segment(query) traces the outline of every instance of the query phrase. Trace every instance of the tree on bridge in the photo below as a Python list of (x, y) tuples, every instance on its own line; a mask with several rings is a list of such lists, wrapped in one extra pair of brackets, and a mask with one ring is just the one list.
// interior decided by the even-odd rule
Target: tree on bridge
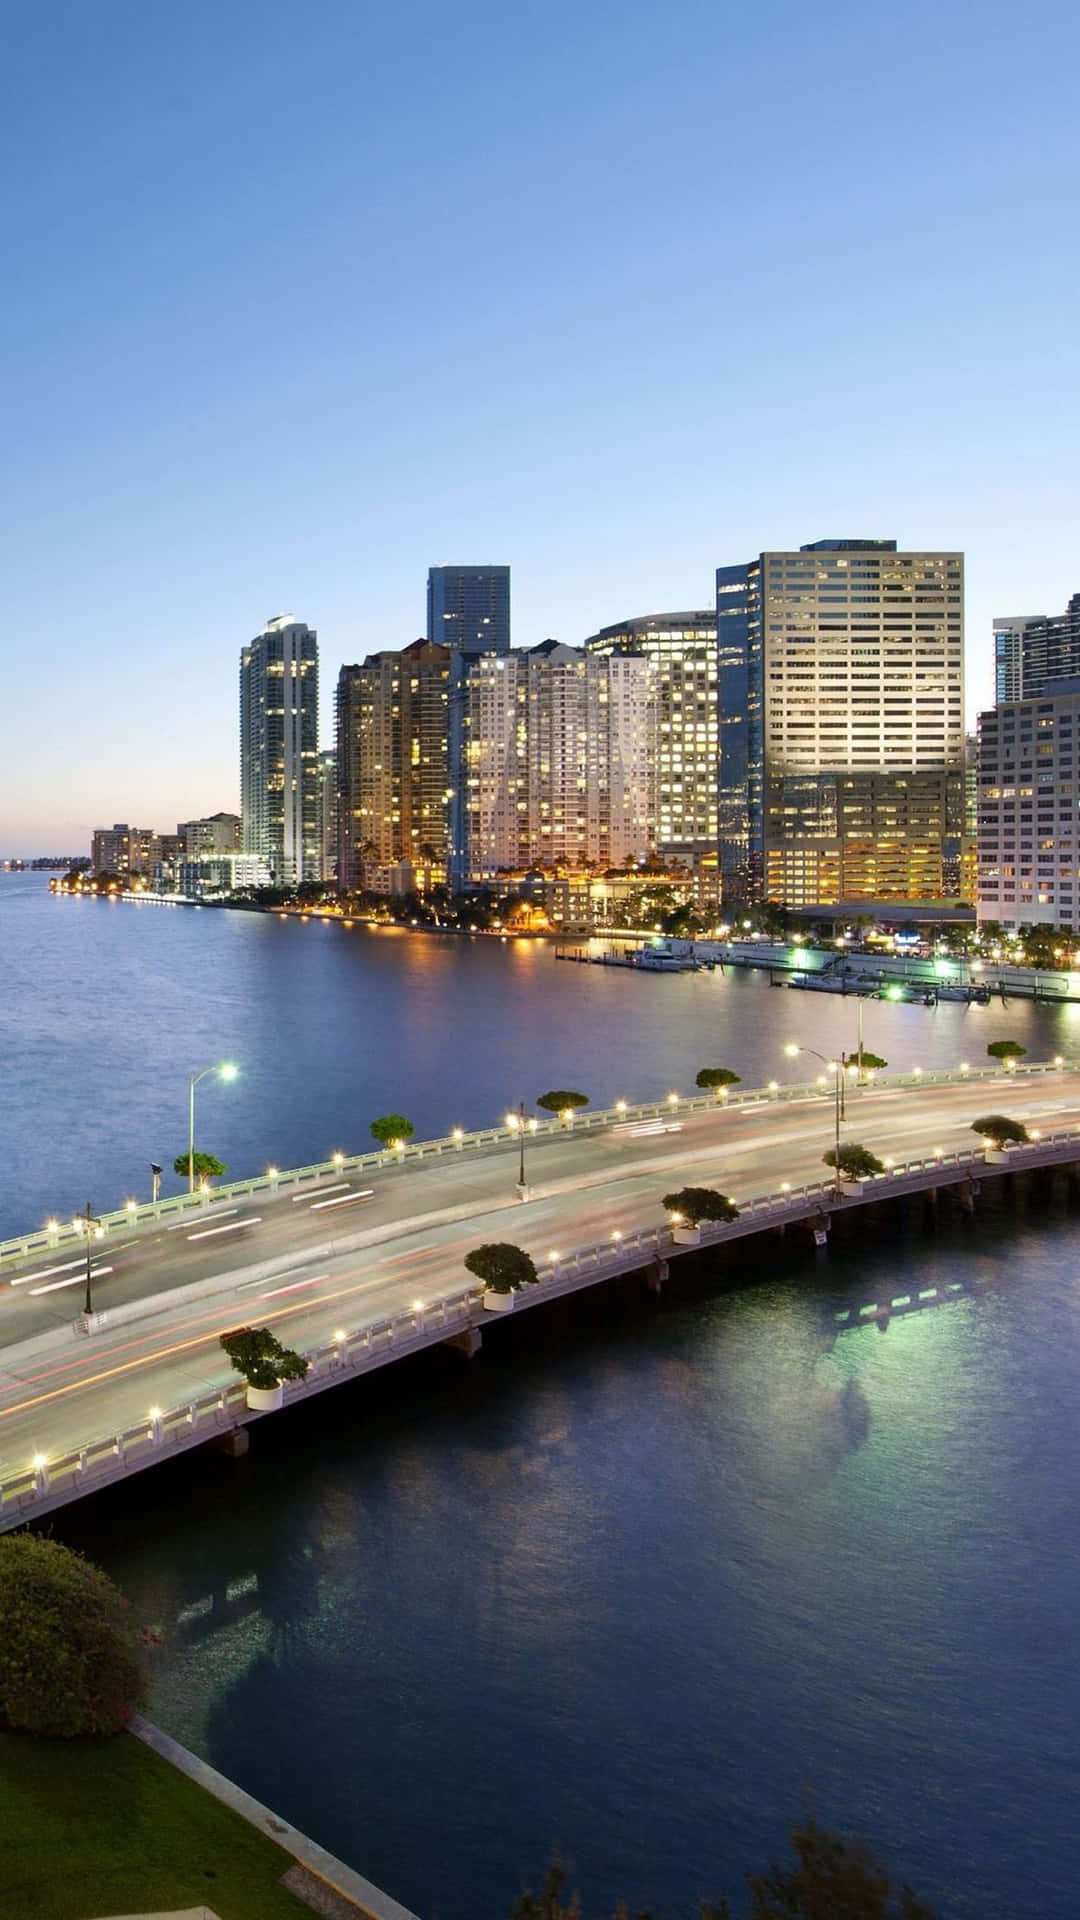
[(721, 1090), (729, 1086), (741, 1083), (741, 1076), (728, 1067), (703, 1067), (697, 1073), (695, 1083), (701, 1090)]
[(174, 1159), (173, 1167), (176, 1174), (185, 1178), (192, 1172), (195, 1179), (207, 1181), (223, 1176), (227, 1170), (225, 1164), (212, 1154), (196, 1151), (193, 1156), (185, 1150)]
[(549, 1112), (560, 1114), (572, 1114), (575, 1110), (585, 1108), (589, 1103), (589, 1096), (577, 1091), (556, 1089), (548, 1091), (537, 1097), (536, 1105)]
[(386, 1148), (392, 1148), (412, 1138), (415, 1131), (413, 1124), (401, 1114), (390, 1114), (378, 1117), (370, 1123), (370, 1132), (379, 1145)]
[(496, 1293), (509, 1293), (538, 1281), (538, 1276), (534, 1261), (528, 1253), (513, 1243), (485, 1243), (470, 1251), (464, 1258), (464, 1266), (484, 1283), (485, 1287)]
[(310, 1362), (294, 1350), (284, 1348), (269, 1328), (243, 1327), (221, 1335), (220, 1344), (233, 1366), (252, 1387), (264, 1392), (271, 1391), (283, 1381), (305, 1379)]
[(846, 1143), (839, 1148), (839, 1153), (832, 1147), (823, 1154), (823, 1163), (837, 1170), (841, 1177), (853, 1180), (860, 1180), (885, 1172), (884, 1163), (870, 1150), (858, 1143)]
[(1025, 1125), (1018, 1120), (1001, 1114), (992, 1114), (980, 1117), (971, 1123), (971, 1129), (989, 1140), (991, 1144), (1027, 1144), (1030, 1140), (1030, 1135)]
[(702, 1187), (687, 1186), (680, 1190), (663, 1196), (663, 1206), (673, 1218), (677, 1216), (679, 1222), (692, 1227), (705, 1222), (730, 1222), (738, 1217), (739, 1209), (730, 1199), (716, 1190)]
[(0, 1724), (14, 1731), (65, 1739), (116, 1734), (144, 1701), (147, 1686), (129, 1602), (103, 1572), (61, 1543), (21, 1532), (0, 1539)]
[(841, 1056), (843, 1067), (856, 1067), (860, 1072), (867, 1071), (877, 1071), (885, 1069), (889, 1061), (864, 1047)]
[(988, 1056), (1003, 1062), (1020, 1059), (1026, 1055), (1027, 1051), (1026, 1047), (1012, 1039), (1004, 1039), (989, 1043), (987, 1047)]

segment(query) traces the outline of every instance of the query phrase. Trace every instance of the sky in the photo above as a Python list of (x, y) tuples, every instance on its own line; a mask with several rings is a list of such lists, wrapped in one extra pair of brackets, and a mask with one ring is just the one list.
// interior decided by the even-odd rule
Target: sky
[(712, 603), (714, 567), (827, 536), (895, 537), (902, 546), (966, 551), (969, 711), (991, 700), (990, 621), (999, 613), (1058, 611), (1080, 586), (1078, 158), (1073, 105), (1080, 11), (1064, 1), (924, 0), (886, 6), (803, 0), (546, 0), (301, 0), (50, 0), (49, 7), (8, 6), (0, 23), (0, 573), (7, 626), (0, 854), (86, 851), (92, 826), (121, 820), (162, 829), (238, 802), (238, 649), (280, 611), (319, 630), (325, 746), (338, 666), (421, 634), (430, 564), (509, 562), (515, 643), (582, 637), (629, 614)]

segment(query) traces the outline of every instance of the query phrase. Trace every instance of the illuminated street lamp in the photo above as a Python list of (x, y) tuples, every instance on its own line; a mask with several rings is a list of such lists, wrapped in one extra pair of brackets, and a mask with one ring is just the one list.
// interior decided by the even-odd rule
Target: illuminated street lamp
[(189, 1140), (188, 1163), (189, 1192), (195, 1192), (195, 1158), (194, 1135), (195, 1089), (201, 1079), (216, 1073), (223, 1081), (232, 1081), (237, 1075), (238, 1069), (233, 1063), (222, 1063), (208, 1067), (189, 1076)]
[(840, 1185), (840, 1167), (839, 1163), (840, 1145), (841, 1106), (843, 1082), (843, 1069), (840, 1062), (828, 1059), (814, 1049), (789, 1042), (785, 1047), (785, 1052), (791, 1059), (805, 1052), (818, 1059), (833, 1076), (834, 1103), (834, 1182), (838, 1192)]
[(527, 1192), (525, 1164), (525, 1139), (528, 1128), (528, 1119), (525, 1102), (521, 1100), (517, 1112), (511, 1112), (506, 1115), (506, 1125), (511, 1132), (517, 1134), (519, 1143), (519, 1163), (518, 1184), (519, 1196), (524, 1197)]
[(84, 1312), (88, 1317), (93, 1313), (92, 1290), (92, 1274), (93, 1240), (104, 1237), (104, 1227), (93, 1213), (91, 1204), (88, 1199), (84, 1215), (78, 1216), (85, 1232), (86, 1246)]

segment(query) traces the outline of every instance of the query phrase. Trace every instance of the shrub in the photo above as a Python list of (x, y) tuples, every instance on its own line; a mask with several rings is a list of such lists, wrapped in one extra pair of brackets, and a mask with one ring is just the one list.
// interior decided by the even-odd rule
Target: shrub
[[(193, 1156), (193, 1164), (194, 1177), (200, 1180), (222, 1177), (228, 1169), (216, 1156), (196, 1150)], [(184, 1178), (188, 1177), (192, 1157), (186, 1149), (174, 1159), (173, 1172)]]
[(885, 1171), (884, 1164), (874, 1153), (860, 1144), (848, 1143), (840, 1147), (838, 1155), (835, 1149), (828, 1149), (823, 1156), (824, 1164), (837, 1169), (841, 1175), (853, 1179), (863, 1179)]
[(738, 1217), (738, 1208), (730, 1199), (713, 1189), (689, 1186), (663, 1197), (663, 1205), (669, 1213), (678, 1214), (681, 1220), (690, 1226), (696, 1226), (702, 1222), (731, 1221)]
[(481, 1280), (492, 1292), (507, 1293), (536, 1282), (538, 1277), (535, 1265), (530, 1255), (513, 1243), (486, 1243), (472, 1250), (465, 1256), (464, 1263), (467, 1269)]
[(971, 1123), (972, 1130), (998, 1144), (1025, 1144), (1029, 1142), (1030, 1136), (1025, 1125), (1016, 1119), (1000, 1114), (981, 1116)]
[(557, 1113), (583, 1108), (589, 1104), (589, 1097), (579, 1092), (568, 1090), (551, 1090), (538, 1097), (536, 1104), (547, 1111)]
[(887, 1067), (888, 1061), (884, 1058), (865, 1048), (861, 1048), (844, 1057), (843, 1065), (848, 1066), (856, 1066), (860, 1071), (871, 1070), (878, 1071)]
[(17, 1731), (59, 1738), (111, 1735), (120, 1730), (145, 1699), (146, 1683), (129, 1604), (114, 1583), (100, 1570), (60, 1543), (24, 1533), (0, 1538), (0, 1724)]
[(989, 1043), (987, 1047), (988, 1056), (1001, 1061), (1005, 1061), (1022, 1058), (1027, 1054), (1027, 1048), (1013, 1040), (1006, 1039)]
[(253, 1388), (269, 1392), (282, 1381), (305, 1379), (309, 1369), (309, 1362), (295, 1351), (283, 1347), (269, 1328), (243, 1327), (221, 1335), (220, 1344), (234, 1367)]
[(700, 1089), (707, 1090), (718, 1089), (731, 1085), (741, 1083), (741, 1076), (729, 1068), (723, 1067), (701, 1068), (697, 1074), (695, 1083)]
[(405, 1117), (399, 1114), (389, 1114), (377, 1118), (370, 1123), (370, 1132), (380, 1146), (389, 1147), (400, 1141), (406, 1141), (413, 1137), (415, 1129), (412, 1123)]

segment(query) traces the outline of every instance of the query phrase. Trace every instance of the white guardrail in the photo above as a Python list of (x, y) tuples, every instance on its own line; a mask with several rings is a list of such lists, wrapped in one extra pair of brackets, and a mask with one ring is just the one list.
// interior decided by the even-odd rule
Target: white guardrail
[[(110, 1234), (192, 1211), (204, 1213), (225, 1201), (257, 1195), (266, 1196), (345, 1173), (370, 1172), (431, 1157), (472, 1150), (514, 1147), (519, 1139), (517, 1130), (504, 1126), (472, 1131), (459, 1129), (443, 1139), (407, 1143), (397, 1150), (376, 1150), (358, 1155), (336, 1154), (330, 1160), (297, 1169), (277, 1170), (193, 1193), (182, 1193), (154, 1202), (128, 1202), (125, 1207), (95, 1217), (95, 1239), (107, 1239)], [(816, 1081), (801, 1083), (771, 1083), (762, 1089), (728, 1088), (703, 1094), (667, 1096), (657, 1101), (575, 1112), (571, 1128), (586, 1131), (684, 1112), (801, 1100), (811, 1097), (834, 1098), (831, 1082), (825, 1089)], [(862, 1082), (848, 1081), (846, 1099), (877, 1088), (929, 1087), (979, 1081), (1041, 1077), (1061, 1070), (1066, 1063), (1060, 1058), (1050, 1062), (1021, 1062), (1007, 1071), (1001, 1066), (912, 1071), (898, 1074), (868, 1073)], [(0, 1269), (39, 1254), (84, 1243), (85, 1226), (77, 1219), (49, 1221), (43, 1228), (0, 1242)], [(528, 1122), (531, 1139), (565, 1132), (566, 1124), (557, 1116)]]
[[(247, 1408), (245, 1383), (236, 1380), (168, 1410), (158, 1409), (122, 1433), (105, 1436), (55, 1459), (39, 1456), (25, 1469), (0, 1482), (0, 1532), (265, 1415)], [(831, 1180), (788, 1187), (741, 1202), (734, 1222), (701, 1223), (699, 1247), (705, 1248), (806, 1219), (827, 1221), (830, 1211), (1014, 1171), (1069, 1164), (1080, 1160), (1080, 1129), (1060, 1129), (1022, 1146), (1010, 1146), (998, 1163), (988, 1163), (985, 1147), (932, 1154), (900, 1163), (842, 1190)], [(284, 1385), (282, 1405), (289, 1405), (477, 1326), (485, 1288), (471, 1285), (397, 1315), (376, 1317), (305, 1353), (310, 1368), (305, 1380)], [(549, 1258), (535, 1283), (515, 1295), (515, 1309), (528, 1308), (649, 1264), (697, 1250), (674, 1242), (669, 1226), (632, 1230)]]

